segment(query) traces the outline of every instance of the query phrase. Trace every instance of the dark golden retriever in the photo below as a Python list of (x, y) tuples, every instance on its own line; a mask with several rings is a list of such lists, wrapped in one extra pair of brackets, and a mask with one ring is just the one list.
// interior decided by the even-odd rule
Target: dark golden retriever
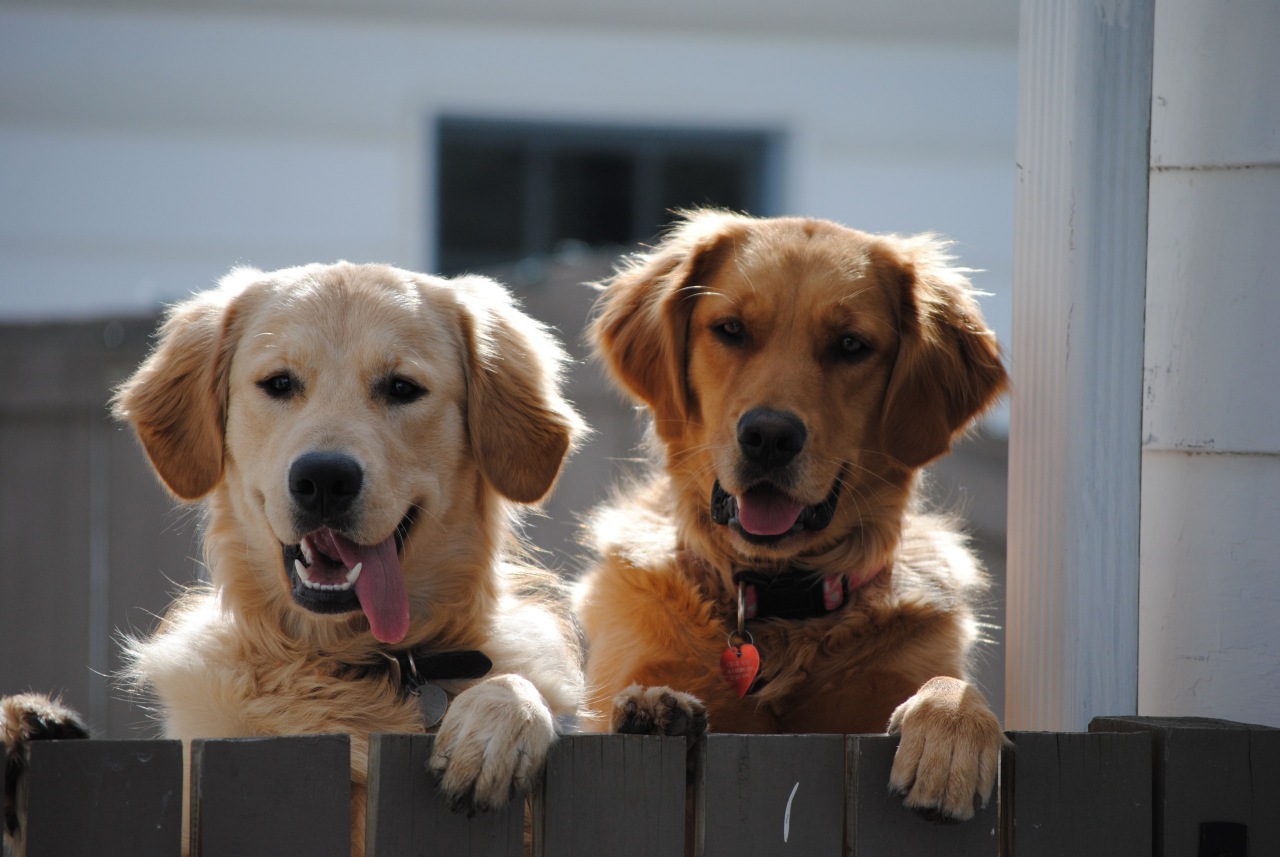
[(599, 562), (580, 582), (574, 601), (589, 641), (587, 699), (598, 723), (618, 731), (696, 734), (706, 728), (727, 732), (901, 733), (891, 784), (912, 807), (956, 819), (969, 818), (992, 790), (1003, 738), (998, 721), (968, 677), (968, 661), (978, 633), (972, 601), (984, 586), (984, 574), (949, 519), (919, 511), (916, 493), (920, 467), (948, 451), (954, 437), (1003, 392), (1007, 383), (995, 337), (983, 322), (967, 281), (935, 237), (876, 236), (811, 218), (761, 219), (707, 211), (689, 214), (651, 253), (637, 257), (606, 281), (591, 335), (615, 381), (650, 410), (659, 464), (593, 519)]
[[(164, 735), (178, 739), (349, 732), (352, 741), (353, 853), (363, 854), (367, 741), (369, 733), (438, 731), (431, 767), (453, 804), (480, 809), (497, 806), (531, 785), (557, 732), (556, 717), (576, 712), (582, 693), (580, 651), (566, 608), (555, 609), (550, 578), (513, 560), (511, 523), (519, 504), (534, 503), (550, 491), (583, 423), (559, 391), (563, 352), (547, 330), (522, 313), (499, 284), (479, 276), (447, 280), (384, 266), (339, 263), (266, 272), (242, 268), (171, 311), (153, 353), (116, 395), (115, 413), (134, 428), (158, 476), (179, 500), (204, 503), (204, 553), (211, 584), (180, 596), (153, 635), (129, 642), (130, 678), (153, 695)], [(10, 750), (40, 731), (39, 699), (16, 700), (0, 720)]]

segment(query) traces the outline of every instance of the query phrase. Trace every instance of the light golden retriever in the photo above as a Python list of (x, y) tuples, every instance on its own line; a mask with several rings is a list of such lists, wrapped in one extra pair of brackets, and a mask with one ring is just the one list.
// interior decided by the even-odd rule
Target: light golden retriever
[(154, 351), (114, 398), (115, 413), (132, 425), (161, 480), (182, 501), (204, 501), (204, 555), (211, 585), (179, 597), (153, 636), (130, 642), (131, 679), (154, 695), (165, 736), (179, 738), (349, 733), (352, 739), (353, 853), (363, 854), (367, 741), (369, 732), (422, 732), (440, 720), (431, 766), (448, 798), (461, 809), (498, 807), (532, 783), (557, 732), (556, 717), (574, 713), (582, 693), (581, 652), (566, 609), (556, 609), (552, 578), (510, 561), (514, 505), (534, 503), (547, 494), (583, 425), (558, 390), (564, 352), (545, 329), (517, 310), (506, 290), (485, 277), (443, 279), (382, 266), (339, 263), (265, 272), (241, 268), (170, 312)]
[(651, 253), (634, 258), (605, 283), (591, 334), (604, 364), (622, 388), (650, 410), (659, 463), (646, 479), (622, 491), (593, 521), (599, 563), (581, 579), (574, 601), (588, 639), (588, 708), (615, 731), (697, 735), (709, 727), (724, 732), (901, 733), (890, 785), (913, 807), (944, 818), (968, 819), (991, 792), (1003, 739), (1001, 727), (966, 672), (977, 634), (973, 600), (985, 585), (982, 570), (949, 520), (919, 511), (916, 494), (919, 468), (948, 451), (954, 437), (1003, 392), (1007, 382), (995, 338), (981, 318), (967, 281), (935, 237), (875, 236), (812, 218), (761, 219), (705, 210), (689, 214)]

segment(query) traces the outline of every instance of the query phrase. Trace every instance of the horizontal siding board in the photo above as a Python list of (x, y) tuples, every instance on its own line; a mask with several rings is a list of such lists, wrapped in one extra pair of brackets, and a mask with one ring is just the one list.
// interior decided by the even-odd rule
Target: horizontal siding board
[(1280, 395), (1276, 394), (1275, 378), (1280, 362), (1280, 340), (1274, 334), (1280, 315), (1280, 264), (1274, 251), (1280, 215), (1280, 163), (1264, 168), (1157, 172), (1150, 177), (1150, 239), (1153, 250), (1148, 263), (1144, 357), (1143, 449), (1280, 454)]
[(1140, 602), (1140, 655), (1138, 711), (1214, 717), (1280, 727), (1280, 576), (1276, 573), (1280, 546), (1280, 502), (1259, 502), (1258, 498), (1275, 497), (1280, 480), (1280, 455), (1254, 456), (1144, 452), (1142, 562), (1144, 573)]
[(1156, 6), (1156, 40), (1152, 61), (1153, 91), (1151, 125), (1151, 163), (1158, 168), (1167, 167), (1280, 163), (1280, 88), (1273, 83), (1280, 79), (1280, 54), (1274, 47), (1280, 28), (1280, 5), (1272, 0), (1161, 0)]

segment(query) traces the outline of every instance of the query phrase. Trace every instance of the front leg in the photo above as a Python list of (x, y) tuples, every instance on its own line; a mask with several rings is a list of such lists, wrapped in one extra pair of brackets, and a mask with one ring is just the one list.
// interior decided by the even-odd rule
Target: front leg
[(472, 814), (504, 806), (513, 796), (530, 791), (556, 736), (554, 719), (549, 706), (531, 682), (517, 675), (500, 675), (482, 681), (459, 694), (449, 707), (437, 735), (429, 769), (438, 780), (451, 809)]
[(925, 683), (919, 691), (896, 709), (890, 719), (888, 732), (902, 735), (891, 772), (890, 789), (905, 796), (904, 804), (939, 820), (960, 821), (973, 817), (976, 803), (985, 807), (995, 783), (1001, 749), (1005, 740), (999, 722), (978, 690), (961, 679), (937, 676)]

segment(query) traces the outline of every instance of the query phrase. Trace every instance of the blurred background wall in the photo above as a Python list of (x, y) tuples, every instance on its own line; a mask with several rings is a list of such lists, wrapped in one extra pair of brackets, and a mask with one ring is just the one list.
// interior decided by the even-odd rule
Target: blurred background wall
[[(60, 688), (103, 734), (122, 737), (145, 733), (145, 714), (105, 678), (117, 665), (115, 632), (149, 629), (177, 586), (199, 577), (196, 512), (177, 508), (157, 487), (129, 435), (105, 418), (108, 393), (142, 358), (161, 306), (209, 285), (236, 263), (267, 268), (343, 258), (446, 273), (481, 269), (511, 284), (532, 314), (556, 326), (578, 358), (570, 392), (598, 434), (571, 463), (545, 517), (529, 525), (549, 563), (573, 575), (583, 562), (573, 526), (637, 452), (641, 423), (588, 362), (579, 337), (594, 295), (583, 283), (605, 276), (616, 256), (653, 237), (676, 206), (716, 203), (762, 215), (811, 214), (874, 232), (937, 231), (955, 240), (960, 263), (973, 268), (987, 318), (1008, 343), (1013, 215), (1017, 9), (1013, 0), (796, 0), (699, 0), (630, 4), (581, 0), (364, 0), (45, 0), (39, 3), (0, 2), (0, 545), (0, 692)], [(1003, 581), (1007, 418), (1001, 411), (934, 471), (933, 487), (941, 502), (964, 510), (997, 581)], [(1000, 585), (995, 587), (979, 679), (999, 711), (1004, 697)]]

